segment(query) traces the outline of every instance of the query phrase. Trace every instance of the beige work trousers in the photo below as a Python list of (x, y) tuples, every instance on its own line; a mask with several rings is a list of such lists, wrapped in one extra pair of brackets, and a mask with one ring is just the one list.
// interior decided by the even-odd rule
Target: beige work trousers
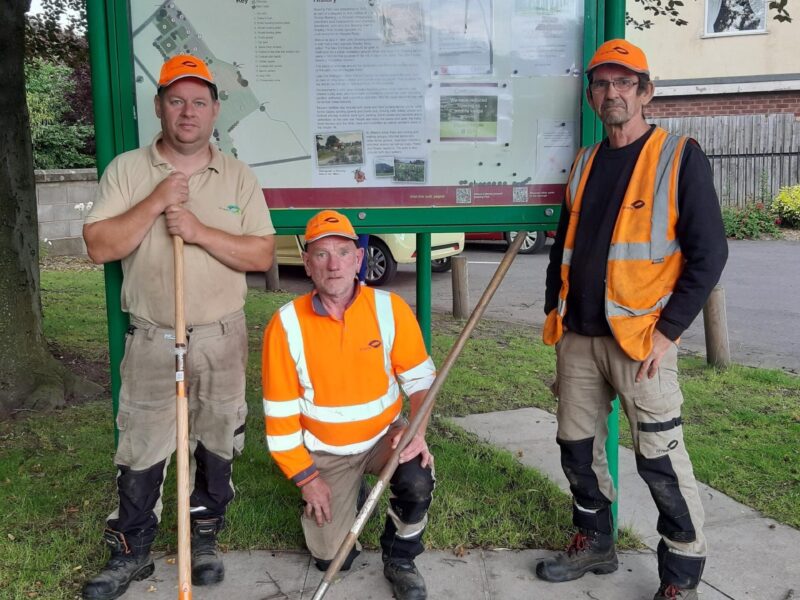
[[(639, 473), (648, 484), (659, 509), (659, 531), (669, 551), (689, 557), (704, 557), (707, 551), (706, 541), (702, 531), (704, 515), (690, 459), (684, 444), (681, 416), (682, 394), (678, 383), (677, 346), (672, 345), (661, 361), (657, 374), (651, 379), (646, 377), (637, 384), (635, 377), (642, 363), (626, 356), (613, 337), (586, 337), (567, 331), (556, 346), (557, 362), (557, 378), (554, 390), (558, 398), (558, 439), (569, 443), (593, 438), (592, 469), (601, 493), (611, 502), (616, 498), (616, 492), (609, 474), (605, 446), (608, 433), (607, 421), (613, 398), (617, 395), (629, 421)], [(689, 532), (679, 531), (674, 523), (686, 523), (690, 521)], [(693, 541), (682, 541), (691, 537), (691, 528), (694, 532)], [(576, 508), (580, 511), (581, 507), (576, 496)]]

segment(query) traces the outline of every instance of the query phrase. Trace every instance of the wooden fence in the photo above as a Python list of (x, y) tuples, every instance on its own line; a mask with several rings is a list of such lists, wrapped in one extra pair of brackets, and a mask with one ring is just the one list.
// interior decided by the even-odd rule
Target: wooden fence
[(710, 160), (714, 176), (715, 186), (722, 205), (742, 207), (747, 203), (755, 201), (767, 201), (773, 198), (780, 188), (800, 183), (800, 120), (790, 113), (786, 114), (689, 117), (680, 117), (648, 119), (672, 133), (691, 136), (698, 141)]

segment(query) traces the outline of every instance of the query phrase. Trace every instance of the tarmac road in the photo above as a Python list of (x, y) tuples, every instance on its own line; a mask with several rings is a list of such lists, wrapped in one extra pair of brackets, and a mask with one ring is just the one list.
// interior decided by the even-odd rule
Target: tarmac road
[[(725, 292), (731, 354), (733, 362), (753, 366), (779, 368), (800, 374), (800, 241), (729, 241), (729, 261), (720, 280)], [(537, 254), (518, 256), (486, 311), (485, 318), (529, 324), (540, 330), (544, 320), (544, 285), (548, 254), (546, 250)], [(505, 250), (505, 243), (488, 243), (467, 245), (470, 303), (474, 306), (497, 268)], [(450, 312), (452, 308), (452, 293), (450, 273), (432, 273), (432, 304), (434, 312)], [(411, 303), (415, 303), (415, 269), (413, 265), (400, 265), (396, 280), (387, 288), (398, 293)], [(705, 354), (705, 342), (701, 314), (682, 337), (681, 348), (691, 352)], [(311, 289), (302, 268), (283, 267), (281, 271), (281, 287), (295, 293)], [(251, 274), (250, 285), (263, 285), (263, 278)]]

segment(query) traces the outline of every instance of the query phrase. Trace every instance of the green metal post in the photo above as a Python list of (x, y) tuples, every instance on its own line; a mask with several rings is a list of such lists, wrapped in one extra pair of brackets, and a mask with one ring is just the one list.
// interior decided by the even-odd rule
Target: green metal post
[[(127, 35), (121, 43), (117, 33), (121, 28), (127, 32), (127, 2), (123, 0), (87, 0), (87, 16), (95, 126), (97, 168), (99, 177), (117, 154), (137, 146), (133, 105), (133, 88), (132, 65), (130, 59), (130, 41)], [(121, 310), (122, 267), (119, 261), (104, 265), (113, 414), (115, 423), (118, 410), (121, 381), (119, 367), (124, 354), (125, 334), (129, 324), (128, 315)], [(115, 426), (115, 442), (119, 440)]]
[[(608, 434), (606, 444), (606, 452), (610, 475), (619, 497), (619, 399), (614, 398), (608, 420)], [(625, 37), (625, 0), (605, 0), (604, 40), (616, 39)], [(615, 538), (618, 533), (618, 499), (613, 502), (611, 507), (613, 518)]]
[[(117, 153), (117, 144), (114, 125), (111, 76), (112, 67), (108, 44), (108, 22), (105, 2), (101, 0), (87, 0), (88, 37), (89, 43), (95, 127), (97, 172), (99, 177)], [(121, 310), (121, 295), (122, 273), (121, 264), (117, 261), (104, 265), (108, 334), (113, 415), (115, 424), (119, 403), (119, 395), (121, 383), (119, 368), (124, 352), (124, 336), (129, 324), (128, 315)], [(118, 441), (118, 431), (115, 426), (115, 445)]]
[(431, 233), (417, 233), (416, 238), (416, 262), (417, 284), (416, 294), (417, 304), (417, 316), (422, 332), (426, 347), (430, 353), (431, 349), (431, 237)]

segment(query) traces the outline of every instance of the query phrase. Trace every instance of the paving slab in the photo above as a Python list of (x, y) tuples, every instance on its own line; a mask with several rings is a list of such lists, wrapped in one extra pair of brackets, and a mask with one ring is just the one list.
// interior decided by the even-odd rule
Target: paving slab
[[(705, 532), (711, 554), (702, 579), (725, 598), (775, 600), (800, 599), (800, 531), (767, 518), (715, 489), (701, 483), (699, 489), (706, 515)], [(547, 475), (563, 489), (568, 488), (562, 471), (555, 442), (556, 422), (554, 415), (539, 409), (529, 408), (512, 411), (496, 412), (451, 419), (458, 425), (496, 446), (510, 451), (523, 463)], [(648, 489), (636, 471), (634, 453), (620, 446), (619, 489), (619, 516), (621, 524), (632, 527), (652, 551), (660, 539), (655, 528), (657, 513)]]
[[(543, 550), (508, 551), (476, 549), (458, 557), (448, 551), (426, 552), (417, 559), (417, 564), (427, 582), (429, 599), (464, 600), (651, 600), (658, 583), (653, 552), (620, 552), (620, 568), (615, 573), (603, 576), (587, 575), (577, 581), (554, 584), (538, 580), (532, 571), (539, 559), (554, 554)], [(253, 552), (230, 552), (225, 555), (226, 581), (213, 586), (193, 587), (193, 600), (311, 600), (322, 574), (310, 563), (310, 557), (303, 553), (257, 551)], [(325, 600), (389, 600), (393, 597), (389, 584), (383, 577), (380, 554), (376, 552), (364, 552), (355, 562), (350, 571), (343, 574), (328, 590)], [(174, 600), (177, 594), (177, 570), (173, 556), (158, 556), (155, 575), (143, 581), (132, 583), (123, 599)], [(704, 584), (700, 589), (702, 600), (723, 600), (729, 597)]]

